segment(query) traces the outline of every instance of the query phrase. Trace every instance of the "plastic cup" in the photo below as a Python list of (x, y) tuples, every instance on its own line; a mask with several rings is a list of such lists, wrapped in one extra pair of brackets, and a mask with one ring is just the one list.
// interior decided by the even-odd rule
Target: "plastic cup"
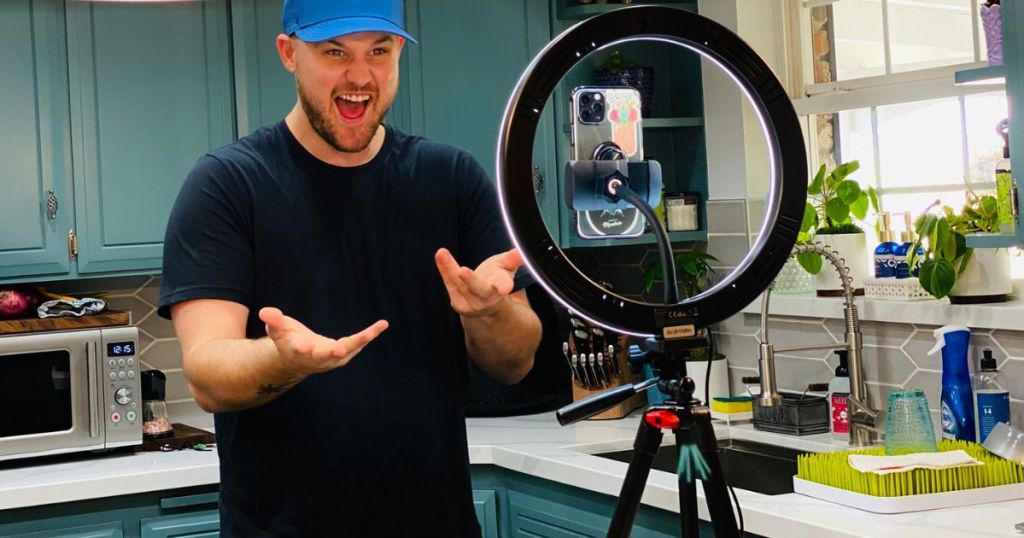
[(1024, 431), (1019, 430), (1010, 426), (1005, 423), (1001, 422), (996, 424), (983, 443), (983, 446), (991, 452), (1006, 459), (1019, 462), (1024, 464)]
[(888, 397), (888, 403), (885, 427), (885, 454), (890, 455), (937, 451), (936, 437), (926, 396), (923, 390), (917, 389), (891, 391)]

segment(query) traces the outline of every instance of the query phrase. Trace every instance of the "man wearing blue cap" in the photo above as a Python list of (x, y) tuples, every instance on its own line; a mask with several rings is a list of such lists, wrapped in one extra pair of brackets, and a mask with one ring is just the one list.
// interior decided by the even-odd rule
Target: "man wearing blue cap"
[(283, 31), (276, 43), (284, 67), (295, 75), (298, 101), (285, 120), (201, 157), (182, 188), (167, 227), (159, 314), (172, 318), (181, 344), (185, 374), (197, 403), (215, 414), (220, 462), (221, 536), (292, 536), (479, 536), (472, 503), (462, 396), (467, 381), (466, 358), (499, 380), (516, 383), (531, 369), (541, 327), (525, 296), (521, 260), (500, 225), (495, 190), (479, 164), (464, 151), (400, 132), (381, 123), (397, 92), (399, 55), (410, 36), (403, 30), (402, 0), (284, 0)]

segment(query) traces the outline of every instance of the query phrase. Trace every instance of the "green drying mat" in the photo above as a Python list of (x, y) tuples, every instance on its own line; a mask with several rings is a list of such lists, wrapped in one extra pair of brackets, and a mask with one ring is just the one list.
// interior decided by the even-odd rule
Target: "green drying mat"
[(794, 480), (794, 489), (797, 493), (876, 513), (897, 513), (989, 503), (1024, 498), (1024, 466), (991, 454), (979, 444), (960, 441), (944, 440), (939, 442), (939, 451), (962, 449), (985, 465), (942, 470), (917, 469), (910, 471), (885, 475), (859, 472), (849, 466), (846, 458), (851, 454), (884, 455), (884, 448), (880, 447), (853, 451), (806, 454), (798, 457), (798, 473)]

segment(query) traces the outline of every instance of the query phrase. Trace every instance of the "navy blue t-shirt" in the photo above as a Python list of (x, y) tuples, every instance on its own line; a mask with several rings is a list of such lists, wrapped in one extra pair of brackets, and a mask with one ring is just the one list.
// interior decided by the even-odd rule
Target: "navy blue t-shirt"
[[(174, 206), (166, 234), (159, 314), (168, 318), (170, 305), (190, 299), (215, 297), (248, 306), (247, 337), (266, 336), (257, 311), (273, 305), (320, 334), (336, 338), (356, 333), (381, 318), (391, 326), (344, 367), (308, 377), (270, 403), (244, 411), (215, 415), (221, 475), (221, 536), (352, 536), (359, 537), (436, 536), (455, 537), (480, 535), (472, 503), (463, 406), (467, 357), (461, 328), (433, 259), (437, 248), (447, 247), (461, 265), (472, 267), (511, 246), (501, 222), (495, 189), (480, 165), (466, 151), (387, 128), (383, 147), (372, 161), (356, 168), (334, 167), (306, 152), (282, 121), (202, 157), (189, 175)], [(522, 270), (516, 288), (526, 283)]]

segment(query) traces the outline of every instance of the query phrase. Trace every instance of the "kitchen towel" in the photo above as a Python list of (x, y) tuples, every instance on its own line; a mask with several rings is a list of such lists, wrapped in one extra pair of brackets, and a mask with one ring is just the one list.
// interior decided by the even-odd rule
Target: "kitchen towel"
[(848, 456), (848, 462), (851, 467), (861, 472), (870, 472), (882, 475), (899, 472), (905, 472), (917, 468), (938, 470), (966, 466), (984, 465), (981, 461), (975, 459), (962, 450), (954, 450), (952, 451), (917, 453), (892, 456), (877, 456), (858, 454), (852, 454)]
[(80, 316), (102, 312), (105, 308), (105, 300), (94, 298), (83, 298), (74, 300), (55, 300), (47, 301), (39, 305), (37, 309), (37, 313), (40, 318), (57, 317)]

